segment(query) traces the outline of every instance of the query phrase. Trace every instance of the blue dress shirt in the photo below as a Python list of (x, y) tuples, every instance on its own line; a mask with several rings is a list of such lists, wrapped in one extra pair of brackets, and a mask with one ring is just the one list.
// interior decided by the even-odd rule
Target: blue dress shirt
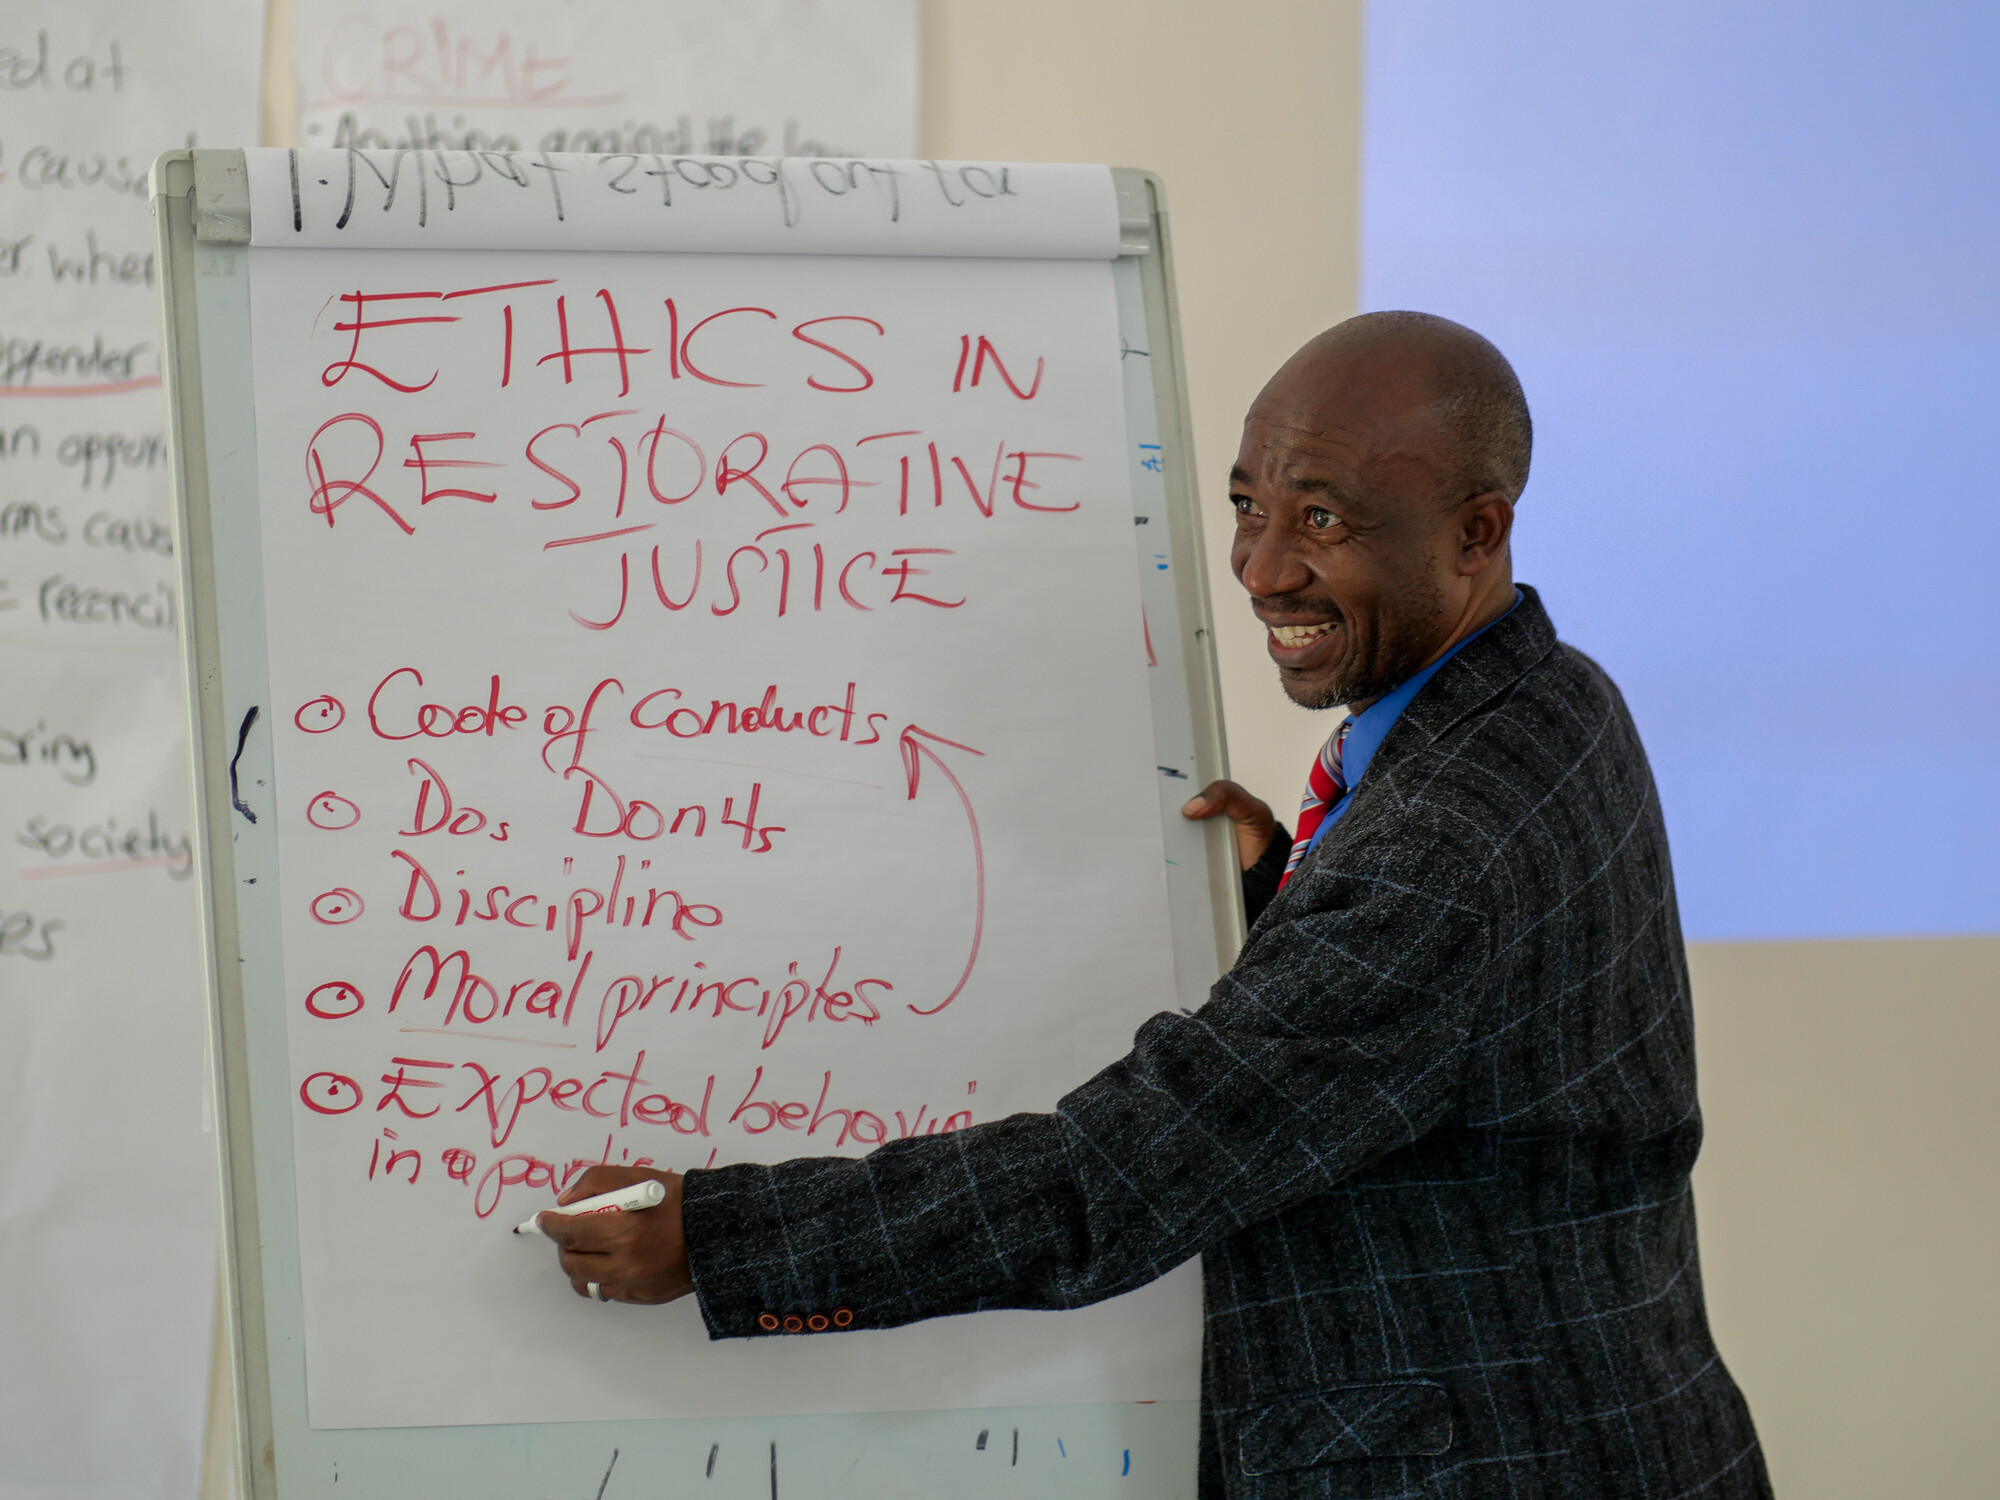
[(1344, 813), (1378, 749), (1403, 711), (1437, 672), (1461, 650), (1519, 607), (1522, 596), (1517, 588), (1514, 604), (1506, 613), (1450, 648), (1445, 654), (1409, 678), (1354, 717), (1341, 753), (1343, 775), (1348, 789), (1319, 825), (1309, 848), (1315, 848)]

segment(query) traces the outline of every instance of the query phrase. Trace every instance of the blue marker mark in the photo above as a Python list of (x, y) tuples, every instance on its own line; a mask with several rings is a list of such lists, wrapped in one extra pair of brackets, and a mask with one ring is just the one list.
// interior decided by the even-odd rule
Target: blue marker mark
[(1153, 554), (1157, 560), (1157, 566), (1159, 570), (1164, 571), (1168, 569), (1169, 565), (1165, 558), (1165, 554)]
[(1154, 444), (1139, 444), (1137, 448), (1150, 455), (1140, 459), (1141, 467), (1154, 472), (1163, 472), (1163, 464), (1160, 455), (1162, 445)]
[(1058, 1442), (1059, 1454), (1066, 1459), (1066, 1450), (1059, 1436)]
[(1130, 1451), (1128, 1448), (1124, 1453), (1123, 1467), (1121, 1472), (1122, 1476), (1129, 1476), (1131, 1468), (1131, 1456)]

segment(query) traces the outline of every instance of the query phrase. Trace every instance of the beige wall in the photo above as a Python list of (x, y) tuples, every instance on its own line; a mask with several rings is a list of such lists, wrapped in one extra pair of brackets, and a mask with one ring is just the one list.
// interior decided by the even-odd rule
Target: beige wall
[(2000, 1293), (2000, 1127), (1996, 1127), (1994, 1078), (2000, 1061), (2000, 938), (1700, 945), (1692, 950), (1699, 1060), (1708, 1142), (1694, 1178), (1712, 1326), (1763, 1433), (1776, 1489), (1785, 1500), (1991, 1500), (2000, 1490)]
[[(1993, 1289), (2000, 1242), (2000, 1129), (1990, 1102), (2000, 1043), (2000, 939), (1934, 942), (1707, 945), (1693, 951), (1708, 1144), (1696, 1175), (1706, 1278), (1715, 1333), (1758, 1418), (1779, 1492), (1787, 1500), (1986, 1500), (2000, 1492), (2000, 1298)], [(925, 0), (923, 150), (942, 157), (1095, 160), (1159, 170), (1169, 187), (1201, 491), (1217, 598), (1227, 726), (1236, 776), (1275, 805), (1289, 805), (1328, 722), (1285, 701), (1226, 568), (1225, 476), (1242, 411), (1269, 372), (1307, 336), (1355, 310), (1362, 5), (1340, 0)], [(266, 141), (283, 144), (290, 93), (281, 66), (272, 69)], [(273, 59), (283, 59), (287, 0), (272, 0)], [(223, 1496), (218, 1462), (203, 1495)]]
[(1311, 758), (1333, 726), (1330, 716), (1297, 709), (1279, 693), (1258, 626), (1228, 572), (1226, 482), (1244, 410), (1270, 373), (1307, 337), (1356, 310), (1361, 5), (1352, 0), (926, 0), (924, 43), (922, 149), (939, 157), (1097, 161), (1156, 170), (1166, 181), (1194, 425), (1193, 441), (1215, 597), (1229, 751), (1234, 776), (1281, 810), (1296, 805)]

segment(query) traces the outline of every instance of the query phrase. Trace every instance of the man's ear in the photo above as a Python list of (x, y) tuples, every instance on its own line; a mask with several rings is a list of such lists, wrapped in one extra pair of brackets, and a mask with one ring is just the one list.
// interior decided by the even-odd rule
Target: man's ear
[(1471, 576), (1481, 572), (1507, 553), (1514, 513), (1514, 503), (1504, 492), (1492, 490), (1469, 497), (1460, 507), (1458, 572), (1463, 576)]

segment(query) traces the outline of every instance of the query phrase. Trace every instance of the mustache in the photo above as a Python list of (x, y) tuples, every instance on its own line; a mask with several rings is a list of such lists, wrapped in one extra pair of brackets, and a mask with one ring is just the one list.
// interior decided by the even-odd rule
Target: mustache
[(1264, 616), (1275, 617), (1308, 616), (1338, 624), (1344, 622), (1344, 613), (1333, 600), (1298, 593), (1262, 596), (1250, 595), (1250, 605)]

